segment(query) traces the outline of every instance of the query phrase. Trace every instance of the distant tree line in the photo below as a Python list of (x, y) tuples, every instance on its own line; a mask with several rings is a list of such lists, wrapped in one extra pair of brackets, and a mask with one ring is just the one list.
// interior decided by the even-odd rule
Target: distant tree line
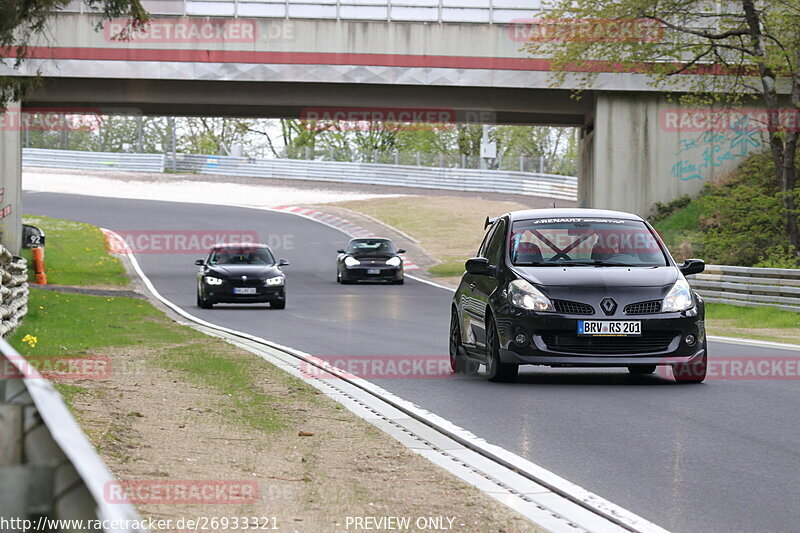
[(281, 157), (346, 161), (359, 161), (439, 166), (503, 168), (508, 170), (543, 171), (556, 174), (576, 175), (578, 151), (577, 129), (571, 128), (493, 125), (488, 127), (489, 140), (497, 144), (497, 158), (480, 162), (480, 151), (483, 126), (479, 124), (414, 124), (313, 122), (296, 119), (252, 119), (205, 117), (153, 117), (112, 115), (99, 117), (65, 117), (62, 127), (40, 127), (36, 116), (29, 117), (23, 140), (25, 147), (97, 151), (215, 154), (259, 158)]

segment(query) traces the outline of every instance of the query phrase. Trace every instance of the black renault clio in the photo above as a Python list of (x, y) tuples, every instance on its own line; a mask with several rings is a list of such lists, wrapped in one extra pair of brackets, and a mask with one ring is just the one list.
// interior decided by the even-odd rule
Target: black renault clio
[(482, 362), (490, 381), (514, 381), (521, 363), (557, 367), (626, 367), (633, 374), (653, 373), (658, 365), (671, 365), (677, 382), (701, 382), (705, 378), (707, 355), (703, 300), (691, 289), (684, 276), (704, 271), (703, 260), (689, 259), (678, 267), (654, 229), (642, 217), (622, 212), (588, 209), (539, 209), (508, 213), (495, 219), (487, 219), (488, 230), (476, 257), (469, 260), (451, 306), (450, 359), (454, 371), (473, 373)]

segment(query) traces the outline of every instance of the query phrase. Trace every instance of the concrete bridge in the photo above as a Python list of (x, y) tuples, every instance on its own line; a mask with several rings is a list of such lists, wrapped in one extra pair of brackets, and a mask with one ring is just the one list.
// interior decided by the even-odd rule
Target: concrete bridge
[[(265, 117), (302, 117), (309, 108), (402, 108), (447, 110), (458, 121), (491, 123), (572, 126), (581, 128), (580, 203), (584, 206), (621, 209), (646, 214), (654, 203), (697, 191), (706, 181), (726, 171), (761, 144), (751, 140), (754, 134), (730, 129), (711, 136), (673, 120), (676, 109), (638, 73), (600, 73), (579, 101), (570, 96), (578, 84), (574, 77), (558, 88), (551, 85), (549, 60), (530, 57), (521, 49), (538, 3), (519, 8), (519, 0), (270, 0), (206, 1), (156, 0), (143, 2), (154, 18), (149, 27), (129, 40), (116, 39), (124, 23), (109, 20), (96, 32), (100, 20), (75, 2), (54, 18), (47, 33), (30, 47), (30, 58), (19, 71), (11, 68), (10, 58), (0, 65), (0, 75), (41, 75), (45, 81), (22, 105), (23, 109), (50, 108), (97, 110), (107, 113)], [(12, 204), (12, 213), (0, 221), (5, 230), (1, 240), (13, 249), (19, 221), (20, 134), (11, 126), (0, 131), (4, 205)]]

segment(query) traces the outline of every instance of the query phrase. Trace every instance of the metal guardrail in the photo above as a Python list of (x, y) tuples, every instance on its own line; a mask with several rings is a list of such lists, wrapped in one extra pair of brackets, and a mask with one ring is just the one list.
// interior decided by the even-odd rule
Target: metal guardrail
[[(507, 23), (520, 19), (529, 19), (543, 8), (538, 0), (522, 7), (518, 0), (303, 0), (143, 0), (142, 4), (153, 16), (196, 16), (307, 19), (365, 20), (455, 23)], [(61, 11), (85, 13), (90, 11), (81, 0), (73, 0)]]
[(211, 156), (187, 154), (178, 154), (175, 164), (176, 171), (282, 179), (310, 180), (464, 191), (473, 191), (531, 195), (570, 200), (577, 200), (577, 178), (558, 175), (489, 170), (425, 167), (354, 162), (318, 161), (283, 159), (251, 159), (226, 156)]
[(282, 159), (253, 159), (228, 156), (214, 156), (190, 154), (178, 154), (174, 161), (171, 155), (126, 153), (122, 154), (23, 148), (23, 166), (75, 169), (112, 169), (157, 172), (163, 172), (165, 168), (179, 172), (267, 178), (324, 181), (463, 191), (532, 195), (573, 201), (577, 199), (577, 178), (569, 176), (511, 171), (429, 167), (372, 163)]
[(164, 171), (164, 164), (165, 156), (161, 154), (144, 154), (109, 152), (97, 152), (23, 148), (23, 166), (72, 169), (118, 170), (150, 172), (160, 173)]
[[(85, 531), (109, 533), (147, 533), (141, 526), (143, 522), (131, 504), (109, 504), (104, 498), (104, 488), (115, 480), (72, 417), (68, 409), (51, 383), (44, 378), (4, 340), (0, 339), (0, 436), (0, 527), (3, 532), (42, 531)], [(83, 520), (83, 526), (59, 524), (52, 521)]]
[(706, 301), (745, 306), (770, 306), (800, 313), (800, 269), (757, 268), (715, 265), (707, 265), (704, 272), (687, 278), (691, 285)]

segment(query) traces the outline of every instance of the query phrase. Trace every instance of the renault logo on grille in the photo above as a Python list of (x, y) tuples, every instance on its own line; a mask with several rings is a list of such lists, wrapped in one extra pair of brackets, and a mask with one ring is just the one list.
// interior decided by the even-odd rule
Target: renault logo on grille
[(606, 315), (613, 315), (617, 307), (617, 303), (611, 298), (605, 298), (601, 301), (600, 305), (602, 309)]

